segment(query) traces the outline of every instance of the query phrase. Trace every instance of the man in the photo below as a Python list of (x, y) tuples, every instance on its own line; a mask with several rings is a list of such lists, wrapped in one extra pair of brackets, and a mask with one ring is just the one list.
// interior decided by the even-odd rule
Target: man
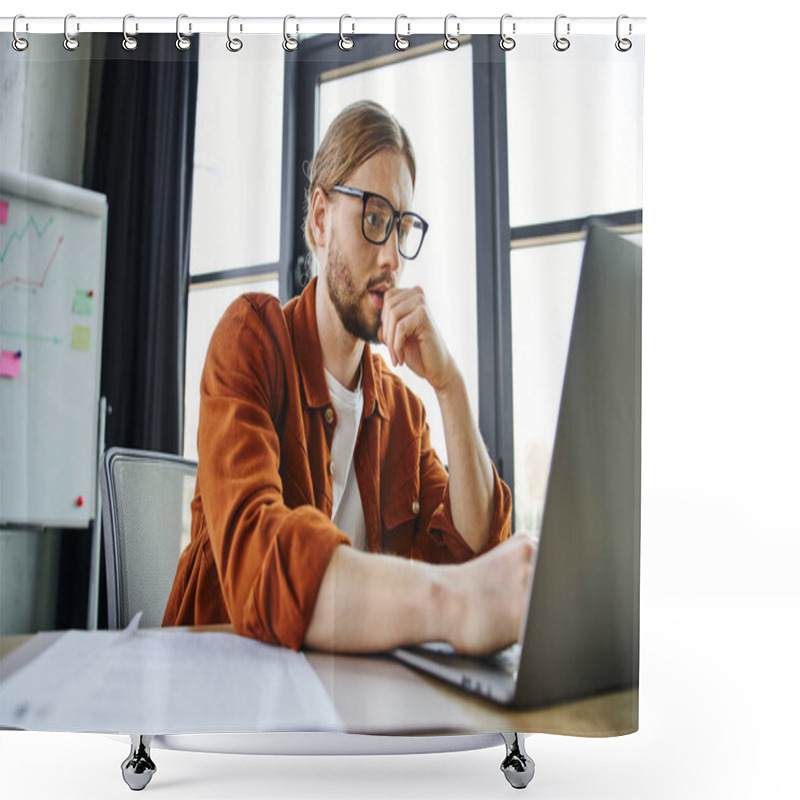
[[(192, 507), (192, 539), (181, 557), (163, 624), (231, 622), (238, 633), (285, 646), (364, 652), (429, 640), (446, 640), (465, 653), (490, 652), (516, 640), (534, 550), (528, 537), (510, 537), (511, 497), (492, 465), (471, 414), (464, 381), (433, 320), (422, 290), (397, 288), (406, 258), (416, 258), (428, 225), (412, 211), (415, 157), (404, 128), (378, 104), (363, 101), (346, 108), (333, 122), (311, 164), (305, 238), (318, 263), (320, 276), (283, 308), (268, 294), (242, 296), (226, 311), (211, 340), (201, 382), (197, 485)], [(447, 473), (432, 448), (423, 405), (370, 349), (369, 342), (386, 344), (393, 365), (406, 364), (434, 388), (441, 408), (450, 467)]]

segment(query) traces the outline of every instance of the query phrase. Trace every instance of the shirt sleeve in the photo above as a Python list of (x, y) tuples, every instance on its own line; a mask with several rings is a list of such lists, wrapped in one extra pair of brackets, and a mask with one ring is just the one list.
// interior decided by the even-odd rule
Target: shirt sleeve
[(484, 549), (478, 552), (474, 551), (458, 531), (453, 521), (450, 502), (449, 481), (447, 471), (430, 443), (430, 433), (423, 410), (420, 443), (420, 510), (419, 529), (415, 541), (413, 557), (433, 563), (461, 563), (489, 550), (511, 536), (511, 518), (512, 502), (510, 489), (500, 478), (493, 463), (493, 512), (488, 543)]
[(300, 389), (287, 375), (285, 359), (292, 349), (278, 301), (271, 301), (272, 310), (257, 312), (246, 297), (237, 299), (223, 316), (210, 343), (201, 381), (198, 441), (198, 483), (221, 592), (236, 633), (299, 650), (312, 615), (323, 575), (337, 545), (351, 543), (324, 513), (313, 506), (313, 494), (308, 503), (290, 509), (285, 503), (281, 469), (281, 443), (276, 422), (289, 404), (286, 397)]

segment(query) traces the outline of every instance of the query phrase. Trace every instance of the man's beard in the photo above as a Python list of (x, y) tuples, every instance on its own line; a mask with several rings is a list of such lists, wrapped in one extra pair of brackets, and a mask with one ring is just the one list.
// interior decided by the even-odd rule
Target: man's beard
[[(344, 327), (351, 335), (374, 344), (379, 344), (378, 331), (381, 325), (381, 314), (377, 312), (377, 317), (373, 319), (363, 309), (363, 299), (368, 296), (369, 287), (365, 287), (362, 292), (356, 289), (351, 271), (334, 241), (329, 250), (326, 273), (326, 281), (328, 293)], [(370, 286), (388, 280), (382, 276), (378, 279), (370, 282)]]

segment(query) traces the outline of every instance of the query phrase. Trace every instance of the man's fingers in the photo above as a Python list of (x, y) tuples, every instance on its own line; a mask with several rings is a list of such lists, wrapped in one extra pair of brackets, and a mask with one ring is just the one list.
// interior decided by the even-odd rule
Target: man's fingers
[(382, 319), (383, 341), (389, 350), (393, 365), (404, 362), (397, 344), (397, 327), (400, 322), (411, 314), (424, 303), (424, 296), (420, 290), (413, 289), (409, 290), (399, 290), (395, 289), (387, 291), (384, 297), (384, 304), (382, 312)]
[(393, 348), (399, 359), (399, 363), (404, 363), (405, 359), (404, 347), (408, 337), (417, 334), (420, 330), (426, 318), (425, 309), (418, 306), (415, 310), (400, 319), (396, 324), (393, 344)]

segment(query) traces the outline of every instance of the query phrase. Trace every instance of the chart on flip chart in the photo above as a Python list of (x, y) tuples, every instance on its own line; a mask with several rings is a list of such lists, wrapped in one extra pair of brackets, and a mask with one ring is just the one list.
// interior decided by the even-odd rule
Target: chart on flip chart
[(0, 421), (0, 523), (61, 527), (86, 527), (95, 514), (97, 459), (97, 438), (105, 263), (107, 209), (106, 196), (46, 178), (14, 172), (0, 171)]

